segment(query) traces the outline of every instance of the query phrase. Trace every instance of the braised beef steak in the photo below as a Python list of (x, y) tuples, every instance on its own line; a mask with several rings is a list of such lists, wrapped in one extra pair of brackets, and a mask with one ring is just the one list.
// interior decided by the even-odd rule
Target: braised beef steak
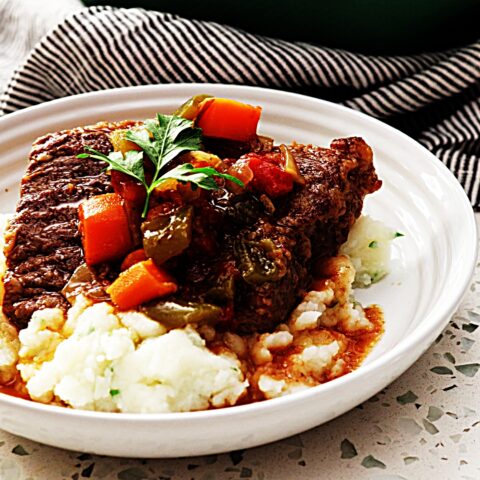
[[(193, 205), (195, 211), (192, 243), (185, 253), (164, 265), (176, 278), (180, 286), (178, 294), (188, 301), (195, 299), (220, 305), (224, 308), (228, 322), (224, 327), (242, 334), (271, 330), (284, 321), (310, 283), (312, 261), (317, 258), (334, 255), (345, 240), (354, 221), (360, 215), (365, 195), (378, 189), (380, 185), (373, 166), (371, 149), (362, 139), (354, 137), (332, 141), (331, 149), (294, 144), (289, 148), (306, 183), (288, 194), (270, 199), (254, 189), (237, 196), (224, 187), (219, 190), (204, 192)], [(78, 205), (83, 199), (112, 191), (110, 178), (105, 172), (105, 163), (91, 159), (77, 158), (86, 145), (106, 154), (113, 149), (107, 134), (116, 129), (132, 128), (132, 121), (113, 124), (106, 123), (46, 135), (34, 143), (26, 174), (21, 183), (21, 196), (15, 215), (8, 228), (6, 239), (7, 270), (5, 276), (4, 312), (18, 328), (24, 328), (35, 310), (51, 307), (67, 308), (69, 304), (61, 292), (77, 267), (84, 262), (78, 225)], [(281, 161), (281, 151), (265, 141), (262, 146), (249, 149)]]
[(40, 138), (33, 144), (26, 173), (21, 183), (21, 197), (6, 234), (6, 253), (7, 269), (4, 280), (5, 293), (2, 310), (18, 328), (25, 328), (34, 310), (51, 307), (67, 307), (68, 303), (60, 292), (74, 271), (83, 261), (83, 256), (78, 228), (77, 208), (82, 199), (112, 191), (109, 176), (104, 172), (106, 164), (92, 159), (80, 159), (75, 156), (84, 151), (84, 146), (88, 145), (106, 154), (112, 149), (107, 133), (115, 129), (132, 127), (131, 121), (112, 124), (106, 123), (53, 133)]
[(332, 141), (331, 149), (294, 144), (290, 148), (305, 182), (304, 186), (275, 201), (276, 211), (270, 218), (268, 227), (264, 224), (259, 225), (253, 235), (258, 239), (273, 238), (281, 253), (278, 261), (284, 264), (283, 275), (274, 282), (266, 282), (259, 286), (253, 286), (241, 280), (238, 284), (238, 294), (236, 298), (234, 322), (235, 328), (242, 333), (271, 330), (284, 321), (310, 283), (312, 259), (335, 255), (340, 245), (346, 241), (349, 230), (362, 211), (364, 196), (375, 191), (382, 185), (374, 171), (372, 150), (361, 138), (353, 137)]
[[(290, 194), (269, 200), (272, 206), (251, 217), (245, 206), (247, 201), (238, 202), (238, 197), (217, 192), (209, 195), (210, 202), (221, 216), (207, 229), (215, 235), (220, 246), (207, 260), (205, 252), (192, 251), (190, 256), (177, 271), (180, 277), (184, 295), (209, 299), (212, 283), (228, 270), (233, 278), (235, 294), (233, 302), (233, 312), (224, 327), (242, 334), (270, 331), (285, 320), (310, 284), (312, 260), (335, 255), (340, 245), (346, 241), (350, 228), (361, 212), (365, 195), (378, 189), (381, 184), (375, 172), (371, 148), (360, 138), (353, 138), (334, 140), (330, 148), (294, 144), (290, 148), (305, 182), (305, 186), (297, 186)], [(270, 278), (257, 278), (247, 270), (261, 257), (266, 257), (265, 270), (271, 273)], [(266, 153), (270, 159), (281, 153), (275, 148)], [(244, 211), (238, 211), (240, 206), (244, 207)]]

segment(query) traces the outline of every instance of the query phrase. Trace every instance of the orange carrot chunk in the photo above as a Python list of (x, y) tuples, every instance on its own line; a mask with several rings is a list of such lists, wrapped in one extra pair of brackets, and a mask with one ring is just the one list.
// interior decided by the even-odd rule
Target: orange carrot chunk
[(257, 127), (261, 113), (261, 107), (257, 107), (239, 102), (234, 100), (221, 98), (215, 98), (211, 99), (207, 99), (203, 102), (203, 106), (196, 121), (196, 125), (202, 129), (204, 135), (208, 137), (220, 138), (244, 142), (249, 140), (256, 135)]
[(107, 292), (110, 296), (113, 303), (122, 310), (133, 308), (145, 302), (174, 293), (178, 288), (173, 278), (164, 270), (156, 266), (151, 259), (149, 259), (135, 264), (120, 274), (118, 278), (107, 288)]
[(115, 193), (99, 195), (86, 200), (80, 204), (79, 209), (80, 228), (81, 232), (85, 259), (88, 265), (94, 265), (99, 263), (111, 261), (119, 259), (125, 256), (128, 252), (132, 250), (133, 246), (127, 215), (124, 209), (122, 197)]
[(143, 248), (134, 251), (128, 254), (123, 261), (121, 265), (121, 271), (127, 270), (129, 268), (135, 264), (148, 259)]

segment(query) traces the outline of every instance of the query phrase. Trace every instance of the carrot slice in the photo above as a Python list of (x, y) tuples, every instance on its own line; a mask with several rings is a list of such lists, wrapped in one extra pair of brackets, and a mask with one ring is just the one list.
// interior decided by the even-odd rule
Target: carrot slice
[(221, 98), (206, 99), (196, 121), (196, 126), (201, 128), (205, 136), (232, 140), (244, 142), (249, 140), (256, 135), (257, 126), (261, 115), (261, 107), (254, 106), (239, 102), (234, 100)]
[(156, 266), (151, 259), (149, 259), (135, 264), (120, 274), (118, 278), (107, 288), (107, 292), (110, 296), (113, 303), (122, 310), (130, 309), (155, 298), (169, 295), (177, 290), (177, 286), (173, 278), (164, 270)]
[(123, 206), (123, 201), (121, 197), (115, 193), (99, 195), (86, 200), (80, 204), (79, 209), (80, 229), (81, 233), (85, 259), (88, 265), (94, 265), (100, 263), (119, 259), (125, 256), (133, 247), (128, 218)]
[(121, 265), (121, 271), (127, 270), (129, 268), (135, 264), (148, 259), (143, 248), (140, 249), (136, 250), (135, 250), (127, 255), (123, 261)]

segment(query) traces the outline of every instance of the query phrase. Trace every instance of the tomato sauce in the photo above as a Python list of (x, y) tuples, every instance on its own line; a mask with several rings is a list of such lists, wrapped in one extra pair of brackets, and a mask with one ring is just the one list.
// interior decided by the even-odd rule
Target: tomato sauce
[(18, 374), (15, 379), (7, 385), (0, 385), (0, 393), (11, 396), (28, 400), (32, 400), (31, 399), (27, 392), (25, 384)]
[(384, 324), (383, 313), (381, 309), (378, 305), (371, 305), (364, 308), (365, 315), (374, 326), (372, 330), (368, 332), (363, 332), (356, 335), (351, 334), (347, 335), (348, 341), (349, 339), (347, 350), (342, 356), (342, 357), (346, 363), (344, 374), (352, 371), (359, 367), (362, 362), (379, 340), (384, 331)]

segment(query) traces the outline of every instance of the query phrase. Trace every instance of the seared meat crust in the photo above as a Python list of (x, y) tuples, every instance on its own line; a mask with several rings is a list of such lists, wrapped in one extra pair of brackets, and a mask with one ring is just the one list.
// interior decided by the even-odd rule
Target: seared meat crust
[(2, 310), (18, 328), (25, 328), (32, 313), (37, 309), (53, 307), (68, 308), (68, 303), (60, 292), (74, 271), (84, 260), (78, 228), (78, 204), (83, 200), (92, 196), (113, 191), (103, 163), (92, 159), (79, 159), (75, 156), (84, 151), (84, 146), (88, 145), (106, 154), (112, 149), (107, 135), (112, 130), (132, 127), (132, 122), (115, 123), (103, 123), (92, 126), (48, 134), (38, 139), (33, 145), (26, 174), (21, 183), (21, 197), (7, 231), (5, 252), (7, 261), (7, 271), (4, 279), (5, 293)]
[(279, 208), (278, 223), (296, 230), (301, 229), (310, 238), (314, 257), (322, 257), (335, 255), (340, 245), (346, 241), (350, 228), (361, 213), (364, 197), (380, 188), (381, 182), (376, 175), (373, 163), (373, 154), (371, 148), (359, 136), (332, 140), (330, 149), (313, 146), (293, 144), (291, 150), (302, 174), (306, 181), (305, 187), (288, 196)]
[[(183, 296), (204, 299), (214, 280), (227, 264), (234, 277), (235, 294), (232, 311), (224, 327), (242, 334), (270, 331), (285, 320), (311, 282), (311, 269), (314, 259), (335, 255), (340, 245), (346, 240), (349, 230), (361, 212), (365, 195), (378, 189), (381, 184), (375, 173), (371, 149), (360, 137), (333, 140), (331, 149), (294, 144), (290, 148), (305, 181), (304, 187), (297, 186), (293, 192), (283, 197), (271, 200), (273, 209), (266, 209), (255, 218), (254, 222), (236, 223), (227, 217), (235, 197), (221, 193), (221, 202), (214, 198), (220, 193), (209, 194), (210, 201), (217, 206), (217, 217), (213, 216), (206, 230), (216, 239), (221, 248), (207, 259), (194, 250), (177, 271), (182, 276)], [(264, 241), (271, 241), (274, 245), (274, 251), (267, 254), (278, 270), (274, 280), (256, 284), (246, 281), (241, 274), (241, 261), (235, 253), (234, 242), (245, 242), (259, 246)], [(268, 155), (280, 155), (277, 149), (272, 149)], [(201, 212), (205, 217), (207, 209), (202, 206)], [(247, 219), (249, 215), (243, 214), (240, 218)]]
[(276, 201), (276, 210), (268, 225), (260, 225), (254, 235), (257, 239), (272, 237), (282, 250), (286, 273), (276, 282), (266, 282), (257, 287), (241, 281), (237, 282), (238, 292), (235, 303), (233, 323), (235, 329), (241, 333), (270, 331), (286, 319), (311, 281), (311, 262), (318, 258), (335, 255), (340, 245), (346, 241), (349, 230), (361, 212), (365, 195), (375, 191), (382, 186), (374, 170), (372, 150), (360, 137), (333, 140), (331, 149), (294, 144), (290, 148), (305, 181), (304, 187), (298, 188), (292, 193)]

